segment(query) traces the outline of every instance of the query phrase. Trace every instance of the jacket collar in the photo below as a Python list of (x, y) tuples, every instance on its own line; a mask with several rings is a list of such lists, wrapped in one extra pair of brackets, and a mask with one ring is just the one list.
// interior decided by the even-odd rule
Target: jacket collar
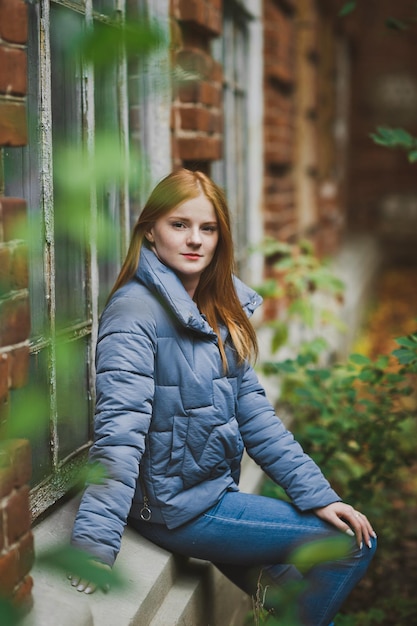
[[(200, 312), (196, 304), (186, 291), (177, 275), (157, 258), (153, 251), (144, 246), (142, 246), (136, 277), (147, 287), (158, 294), (167, 304), (181, 323), (186, 327), (201, 333), (215, 336), (214, 331)], [(236, 277), (234, 277), (234, 282), (237, 293), (243, 308), (249, 318), (262, 302), (262, 297)]]

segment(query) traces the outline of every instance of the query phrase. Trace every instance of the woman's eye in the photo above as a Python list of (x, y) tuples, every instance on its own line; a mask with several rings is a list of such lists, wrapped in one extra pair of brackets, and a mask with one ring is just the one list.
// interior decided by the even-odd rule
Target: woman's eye
[(174, 222), (173, 224), (172, 222), (172, 226), (175, 228), (179, 228), (180, 229), (185, 227), (184, 223), (180, 222)]
[(209, 232), (213, 232), (213, 233), (217, 231), (217, 226), (206, 226), (202, 229), (205, 231)]

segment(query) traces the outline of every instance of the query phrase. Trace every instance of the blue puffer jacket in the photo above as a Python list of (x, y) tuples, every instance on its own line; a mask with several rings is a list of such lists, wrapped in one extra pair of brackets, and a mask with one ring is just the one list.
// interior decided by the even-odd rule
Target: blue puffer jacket
[[(303, 451), (275, 414), (251, 365), (238, 366), (231, 345), (227, 347), (229, 370), (224, 375), (216, 336), (173, 272), (159, 261), (152, 251), (143, 247), (136, 277), (115, 293), (102, 315), (97, 346), (97, 392), (94, 443), (90, 452), (90, 460), (103, 462), (108, 470), (105, 484), (90, 484), (84, 493), (74, 526), (72, 543), (112, 566), (120, 547), (122, 533), (129, 514), (137, 517), (142, 507), (144, 490), (152, 512), (151, 522), (164, 523), (171, 528), (181, 525), (215, 504), (227, 490), (238, 490), (240, 464), (244, 448), (272, 479), (281, 484), (298, 508), (306, 510), (340, 500), (316, 465)], [(251, 315), (262, 299), (236, 278), (236, 289), (245, 311)]]

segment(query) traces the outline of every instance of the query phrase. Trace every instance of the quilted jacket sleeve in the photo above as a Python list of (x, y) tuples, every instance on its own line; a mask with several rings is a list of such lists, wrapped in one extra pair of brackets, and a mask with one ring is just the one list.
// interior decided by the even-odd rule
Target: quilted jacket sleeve
[(297, 507), (301, 510), (306, 510), (327, 505), (341, 499), (331, 487), (319, 468), (313, 460), (309, 457), (276, 415), (273, 408), (266, 398), (265, 392), (252, 367), (247, 367), (241, 383), (238, 399), (238, 420), (241, 433), (247, 452), (272, 480), (281, 485)]
[(96, 387), (97, 393), (94, 426), (94, 442), (90, 452), (90, 462), (100, 462), (105, 466), (106, 478), (102, 484), (89, 484), (84, 492), (74, 526), (72, 537), (72, 543), (105, 563), (112, 565), (120, 548), (121, 538), (134, 493), (141, 457), (144, 451), (145, 439), (150, 423), (154, 390), (153, 372), (154, 368), (155, 338), (154, 317), (141, 301), (127, 297), (117, 298), (110, 304), (102, 316), (96, 354)]

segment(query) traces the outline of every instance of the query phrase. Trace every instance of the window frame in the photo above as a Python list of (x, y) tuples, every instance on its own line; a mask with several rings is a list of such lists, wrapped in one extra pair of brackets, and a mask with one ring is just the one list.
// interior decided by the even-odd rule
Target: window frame
[[(261, 254), (254, 252), (248, 255), (248, 251), (254, 249), (261, 241), (264, 233), (262, 208), (263, 188), (263, 46), (262, 0), (229, 0), (223, 11), (223, 35), (213, 43), (213, 55), (224, 67), (224, 144), (223, 159), (214, 163), (212, 167), (213, 179), (225, 189), (232, 218), (236, 260), (238, 273), (245, 280), (253, 284), (261, 280), (263, 272), (263, 259)], [(236, 50), (233, 46), (234, 38), (229, 35), (237, 25), (244, 37), (245, 41), (245, 50)], [(245, 101), (241, 125), (236, 126), (235, 105), (237, 96)], [(244, 83), (234, 80), (233, 74), (236, 68), (232, 60), (239, 57), (241, 79)], [(240, 161), (240, 179), (235, 179), (236, 165)], [(244, 186), (243, 193), (238, 194), (239, 184)], [(240, 148), (235, 147), (239, 137)]]
[[(28, 79), (34, 90), (28, 101), (29, 117), (38, 120), (36, 131), (30, 123), (29, 145), (20, 149), (21, 168), (20, 195), (26, 198), (30, 212), (31, 205), (37, 208), (41, 232), (39, 237), (38, 260), (43, 266), (43, 273), (38, 286), (36, 302), (31, 302), (32, 315), (38, 315), (37, 307), (43, 308), (44, 328), (37, 327), (30, 339), (30, 358), (32, 362), (44, 360), (45, 385), (49, 392), (49, 416), (45, 415), (45, 426), (49, 433), (49, 441), (40, 446), (42, 456), (34, 456), (33, 464), (38, 463), (45, 468), (45, 475), (31, 488), (31, 507), (34, 520), (70, 490), (78, 480), (80, 471), (86, 460), (92, 437), (92, 419), (95, 397), (94, 386), (95, 380), (94, 357), (99, 317), (99, 266), (97, 240), (98, 205), (96, 187), (91, 184), (89, 196), (89, 238), (85, 248), (83, 294), (85, 309), (82, 319), (66, 324), (61, 330), (57, 325), (56, 255), (55, 244), (54, 151), (55, 146), (52, 126), (51, 43), (52, 13), (60, 8), (76, 12), (84, 28), (91, 28), (95, 21), (109, 23), (109, 17), (95, 12), (92, 0), (86, 0), (80, 5), (63, 0), (40, 0), (38, 4), (29, 6), (29, 22), (32, 50), (27, 51), (39, 63), (29, 63), (29, 71), (34, 71), (35, 76)], [(57, 345), (59, 341), (74, 342), (83, 347), (85, 371), (84, 381), (88, 410), (85, 416), (85, 441), (77, 443), (70, 452), (61, 454), (59, 427), (57, 381), (63, 374), (57, 362)], [(95, 146), (95, 103), (94, 74), (92, 66), (80, 63), (79, 87), (81, 91), (81, 126), (80, 139), (83, 149), (93, 159)], [(126, 58), (122, 56), (117, 61), (117, 109), (120, 146), (125, 159), (129, 159), (129, 142), (128, 79)], [(129, 181), (126, 171), (119, 194), (120, 236), (121, 258), (127, 250), (130, 226)], [(23, 400), (31, 383), (30, 378), (27, 387), (12, 393), (11, 405), (12, 411), (18, 393)], [(124, 0), (117, 0), (116, 11), (122, 20), (124, 15)], [(32, 282), (31, 296), (36, 291)]]

